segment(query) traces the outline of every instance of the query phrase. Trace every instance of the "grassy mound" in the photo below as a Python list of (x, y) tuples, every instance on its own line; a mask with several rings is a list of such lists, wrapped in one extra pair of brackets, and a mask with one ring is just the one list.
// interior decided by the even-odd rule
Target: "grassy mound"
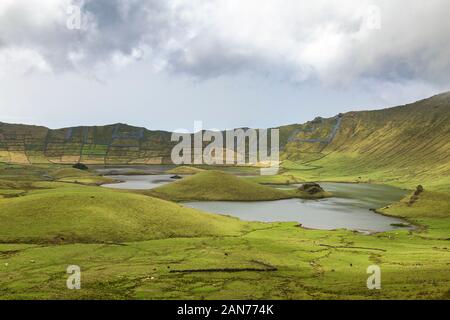
[(197, 167), (184, 166), (180, 166), (173, 169), (167, 171), (167, 173), (172, 174), (194, 174), (205, 171), (204, 169), (196, 168)]
[(73, 186), (71, 187), (34, 191), (25, 196), (7, 199), (0, 199), (0, 242), (36, 243), (111, 242), (133, 241), (181, 237), (195, 237), (225, 235), (236, 235), (245, 228), (246, 224), (236, 219), (218, 215), (206, 214), (196, 210), (185, 208), (177, 204), (141, 195), (94, 187)]
[(404, 218), (421, 226), (420, 229), (422, 232), (425, 228), (426, 233), (426, 237), (442, 238), (447, 240), (449, 239), (450, 219), (450, 194), (448, 193), (429, 191), (423, 191), (412, 203), (411, 200), (412, 194), (407, 196), (401, 201), (387, 207), (381, 209), (380, 211), (385, 214)]
[(61, 168), (52, 171), (48, 174), (56, 180), (60, 182), (75, 183), (87, 185), (99, 185), (107, 183), (112, 183), (116, 180), (96, 175), (90, 172), (74, 168)]
[(56, 179), (59, 179), (71, 177), (82, 177), (93, 176), (91, 175), (93, 174), (88, 171), (86, 171), (74, 168), (61, 168), (50, 172), (50, 176), (51, 176)]
[(212, 170), (199, 173), (193, 176), (185, 178), (179, 181), (159, 187), (150, 191), (144, 192), (164, 199), (169, 199), (175, 201), (195, 200), (206, 201), (259, 201), (284, 199), (297, 197), (308, 198), (325, 196), (325, 193), (319, 194), (312, 196), (297, 190), (279, 190), (271, 187), (260, 185), (260, 184), (219, 171)]
[(413, 195), (407, 195), (403, 200), (383, 209), (386, 212), (392, 215), (408, 218), (418, 218), (422, 217), (427, 218), (450, 218), (450, 193), (436, 192), (424, 191), (419, 195), (413, 204), (410, 200)]

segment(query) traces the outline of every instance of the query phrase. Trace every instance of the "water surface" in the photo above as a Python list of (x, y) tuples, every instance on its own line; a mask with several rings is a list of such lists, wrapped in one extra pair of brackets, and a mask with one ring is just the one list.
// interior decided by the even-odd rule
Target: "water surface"
[(102, 185), (103, 187), (119, 189), (141, 189), (143, 190), (148, 189), (152, 189), (165, 184), (176, 181), (176, 180), (172, 178), (175, 175), (171, 174), (160, 174), (156, 175), (108, 175), (108, 177), (122, 182), (117, 183), (105, 184)]
[(188, 207), (195, 208), (206, 211), (234, 216), (246, 221), (279, 222), (298, 222), (307, 228), (331, 230), (340, 228), (365, 232), (378, 232), (399, 229), (391, 224), (406, 223), (401, 219), (384, 216), (369, 210), (382, 207), (399, 200), (407, 193), (403, 190), (388, 186), (364, 184), (320, 183), (324, 189), (332, 192), (335, 196), (331, 198), (316, 200), (293, 199), (274, 201), (244, 202), (222, 202), (218, 201), (206, 202), (189, 202), (182, 204)]

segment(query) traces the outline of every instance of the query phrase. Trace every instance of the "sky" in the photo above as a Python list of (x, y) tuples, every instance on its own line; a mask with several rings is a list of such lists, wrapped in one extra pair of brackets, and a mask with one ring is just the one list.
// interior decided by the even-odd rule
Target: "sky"
[(238, 127), (266, 127), (305, 122), (318, 116), (329, 117), (345, 111), (376, 109), (408, 103), (450, 90), (450, 2), (446, 0), (337, 0), (304, 1), (298, 0), (42, 0), (0, 0), (0, 122), (35, 124), (56, 128), (79, 125), (101, 125), (121, 122), (153, 129), (174, 130), (183, 128), (192, 131), (195, 121), (203, 121), (204, 129), (224, 129)]

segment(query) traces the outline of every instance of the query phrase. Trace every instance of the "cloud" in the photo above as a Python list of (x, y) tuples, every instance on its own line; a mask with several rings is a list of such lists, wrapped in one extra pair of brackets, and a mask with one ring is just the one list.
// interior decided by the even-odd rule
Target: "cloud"
[[(202, 79), (233, 73), (248, 72), (266, 75), (295, 82), (316, 81), (331, 85), (345, 85), (360, 81), (379, 81), (389, 83), (415, 81), (439, 85), (450, 83), (450, 20), (447, 16), (450, 9), (449, 0), (430, 0), (425, 3), (421, 0), (404, 1), (398, 0), (381, 0), (374, 2), (367, 0), (314, 1), (238, 0), (46, 0), (32, 2), (21, 0), (3, 0), (0, 4), (0, 67), (23, 73), (30, 70), (59, 72), (64, 71), (92, 72), (113, 67), (122, 67), (139, 60), (150, 60), (155, 69)], [(81, 7), (81, 30), (71, 30), (66, 27), (68, 16), (67, 9), (71, 4)]]

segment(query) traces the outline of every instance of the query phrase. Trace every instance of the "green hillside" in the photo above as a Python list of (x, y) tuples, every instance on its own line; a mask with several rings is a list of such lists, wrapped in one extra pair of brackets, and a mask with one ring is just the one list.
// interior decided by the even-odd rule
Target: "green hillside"
[(175, 168), (167, 171), (167, 173), (174, 174), (188, 174), (186, 175), (195, 174), (204, 171), (204, 169), (188, 166), (179, 166)]
[[(77, 170), (60, 163), (82, 161), (88, 163), (155, 163), (167, 161), (170, 154), (170, 133), (152, 132), (124, 125), (54, 130), (40, 127), (0, 124), (0, 162), (0, 171), (0, 299), (391, 299), (450, 299), (449, 200), (449, 118), (450, 94), (444, 94), (411, 105), (376, 111), (346, 113), (330, 119), (319, 118), (302, 125), (280, 127), (283, 167), (281, 175), (257, 177), (253, 175), (239, 177), (212, 170), (204, 171), (150, 191), (114, 190), (95, 186), (108, 180), (92, 171)], [(311, 230), (300, 227), (298, 223), (269, 223), (245, 222), (230, 217), (205, 213), (165, 200), (270, 200), (306, 196), (295, 190), (279, 190), (255, 182), (285, 184), (319, 180), (364, 181), (393, 184), (412, 189), (421, 183), (426, 188), (412, 202), (410, 194), (403, 200), (378, 210), (385, 214), (402, 217), (415, 226), (414, 230), (403, 228), (368, 235), (346, 230)], [(71, 263), (82, 267), (82, 290), (66, 290), (67, 268)], [(374, 264), (382, 267), (382, 290), (367, 290), (367, 267)]]
[(170, 153), (174, 143), (170, 141), (171, 133), (163, 131), (150, 131), (144, 128), (135, 127), (124, 124), (116, 124), (104, 126), (80, 127), (73, 127), (53, 130), (43, 127), (14, 124), (0, 123), (0, 161), (14, 163), (30, 163), (34, 164), (45, 163), (71, 163), (82, 162), (88, 164), (157, 164), (170, 162)]
[(218, 215), (207, 214), (193, 209), (185, 208), (177, 204), (147, 196), (110, 190), (105, 188), (80, 186), (67, 184), (65, 186), (51, 189), (40, 189), (32, 190), (23, 196), (4, 199), (0, 200), (0, 243), (77, 243), (116, 242), (171, 238), (228, 235), (236, 235), (245, 230), (246, 224), (235, 219)]
[[(326, 119), (319, 117), (304, 124), (294, 124), (280, 127), (280, 148), (284, 168), (291, 173), (289, 179), (273, 178), (275, 182), (314, 180), (359, 181), (387, 183), (409, 188), (421, 183), (429, 189), (445, 191), (450, 189), (450, 169), (449, 160), (450, 140), (450, 93), (444, 93), (427, 99), (403, 106), (373, 111), (350, 112)], [(89, 164), (148, 164), (171, 163), (170, 154), (175, 143), (170, 141), (171, 132), (153, 131), (123, 124), (89, 127), (76, 127), (53, 130), (43, 127), (0, 123), (0, 161), (11, 163), (74, 163), (79, 161)], [(267, 183), (270, 179), (262, 178)]]
[[(97, 187), (86, 187), (63, 183), (31, 181), (35, 188), (26, 190), (27, 194), (14, 198), (0, 199), (0, 299), (260, 299), (450, 299), (450, 278), (448, 240), (450, 224), (447, 195), (424, 191), (413, 205), (406, 204), (408, 199), (384, 209), (388, 213), (406, 217), (420, 224), (416, 231), (398, 230), (368, 235), (346, 230), (312, 230), (300, 228), (297, 223), (243, 223), (236, 219), (206, 214), (180, 207), (176, 204), (122, 191), (114, 191)], [(382, 268), (382, 290), (367, 290), (367, 267), (375, 263)], [(79, 265), (82, 272), (82, 290), (67, 290), (67, 265)], [(23, 182), (3, 186), (13, 188), (25, 186)]]
[(285, 144), (282, 156), (286, 163), (286, 169), (295, 172), (302, 178), (309, 179), (343, 181), (365, 181), (391, 184), (411, 188), (418, 184), (436, 190), (450, 190), (450, 93), (446, 93), (411, 104), (383, 110), (356, 112), (350, 112), (331, 119), (317, 119), (313, 122), (301, 126)]

